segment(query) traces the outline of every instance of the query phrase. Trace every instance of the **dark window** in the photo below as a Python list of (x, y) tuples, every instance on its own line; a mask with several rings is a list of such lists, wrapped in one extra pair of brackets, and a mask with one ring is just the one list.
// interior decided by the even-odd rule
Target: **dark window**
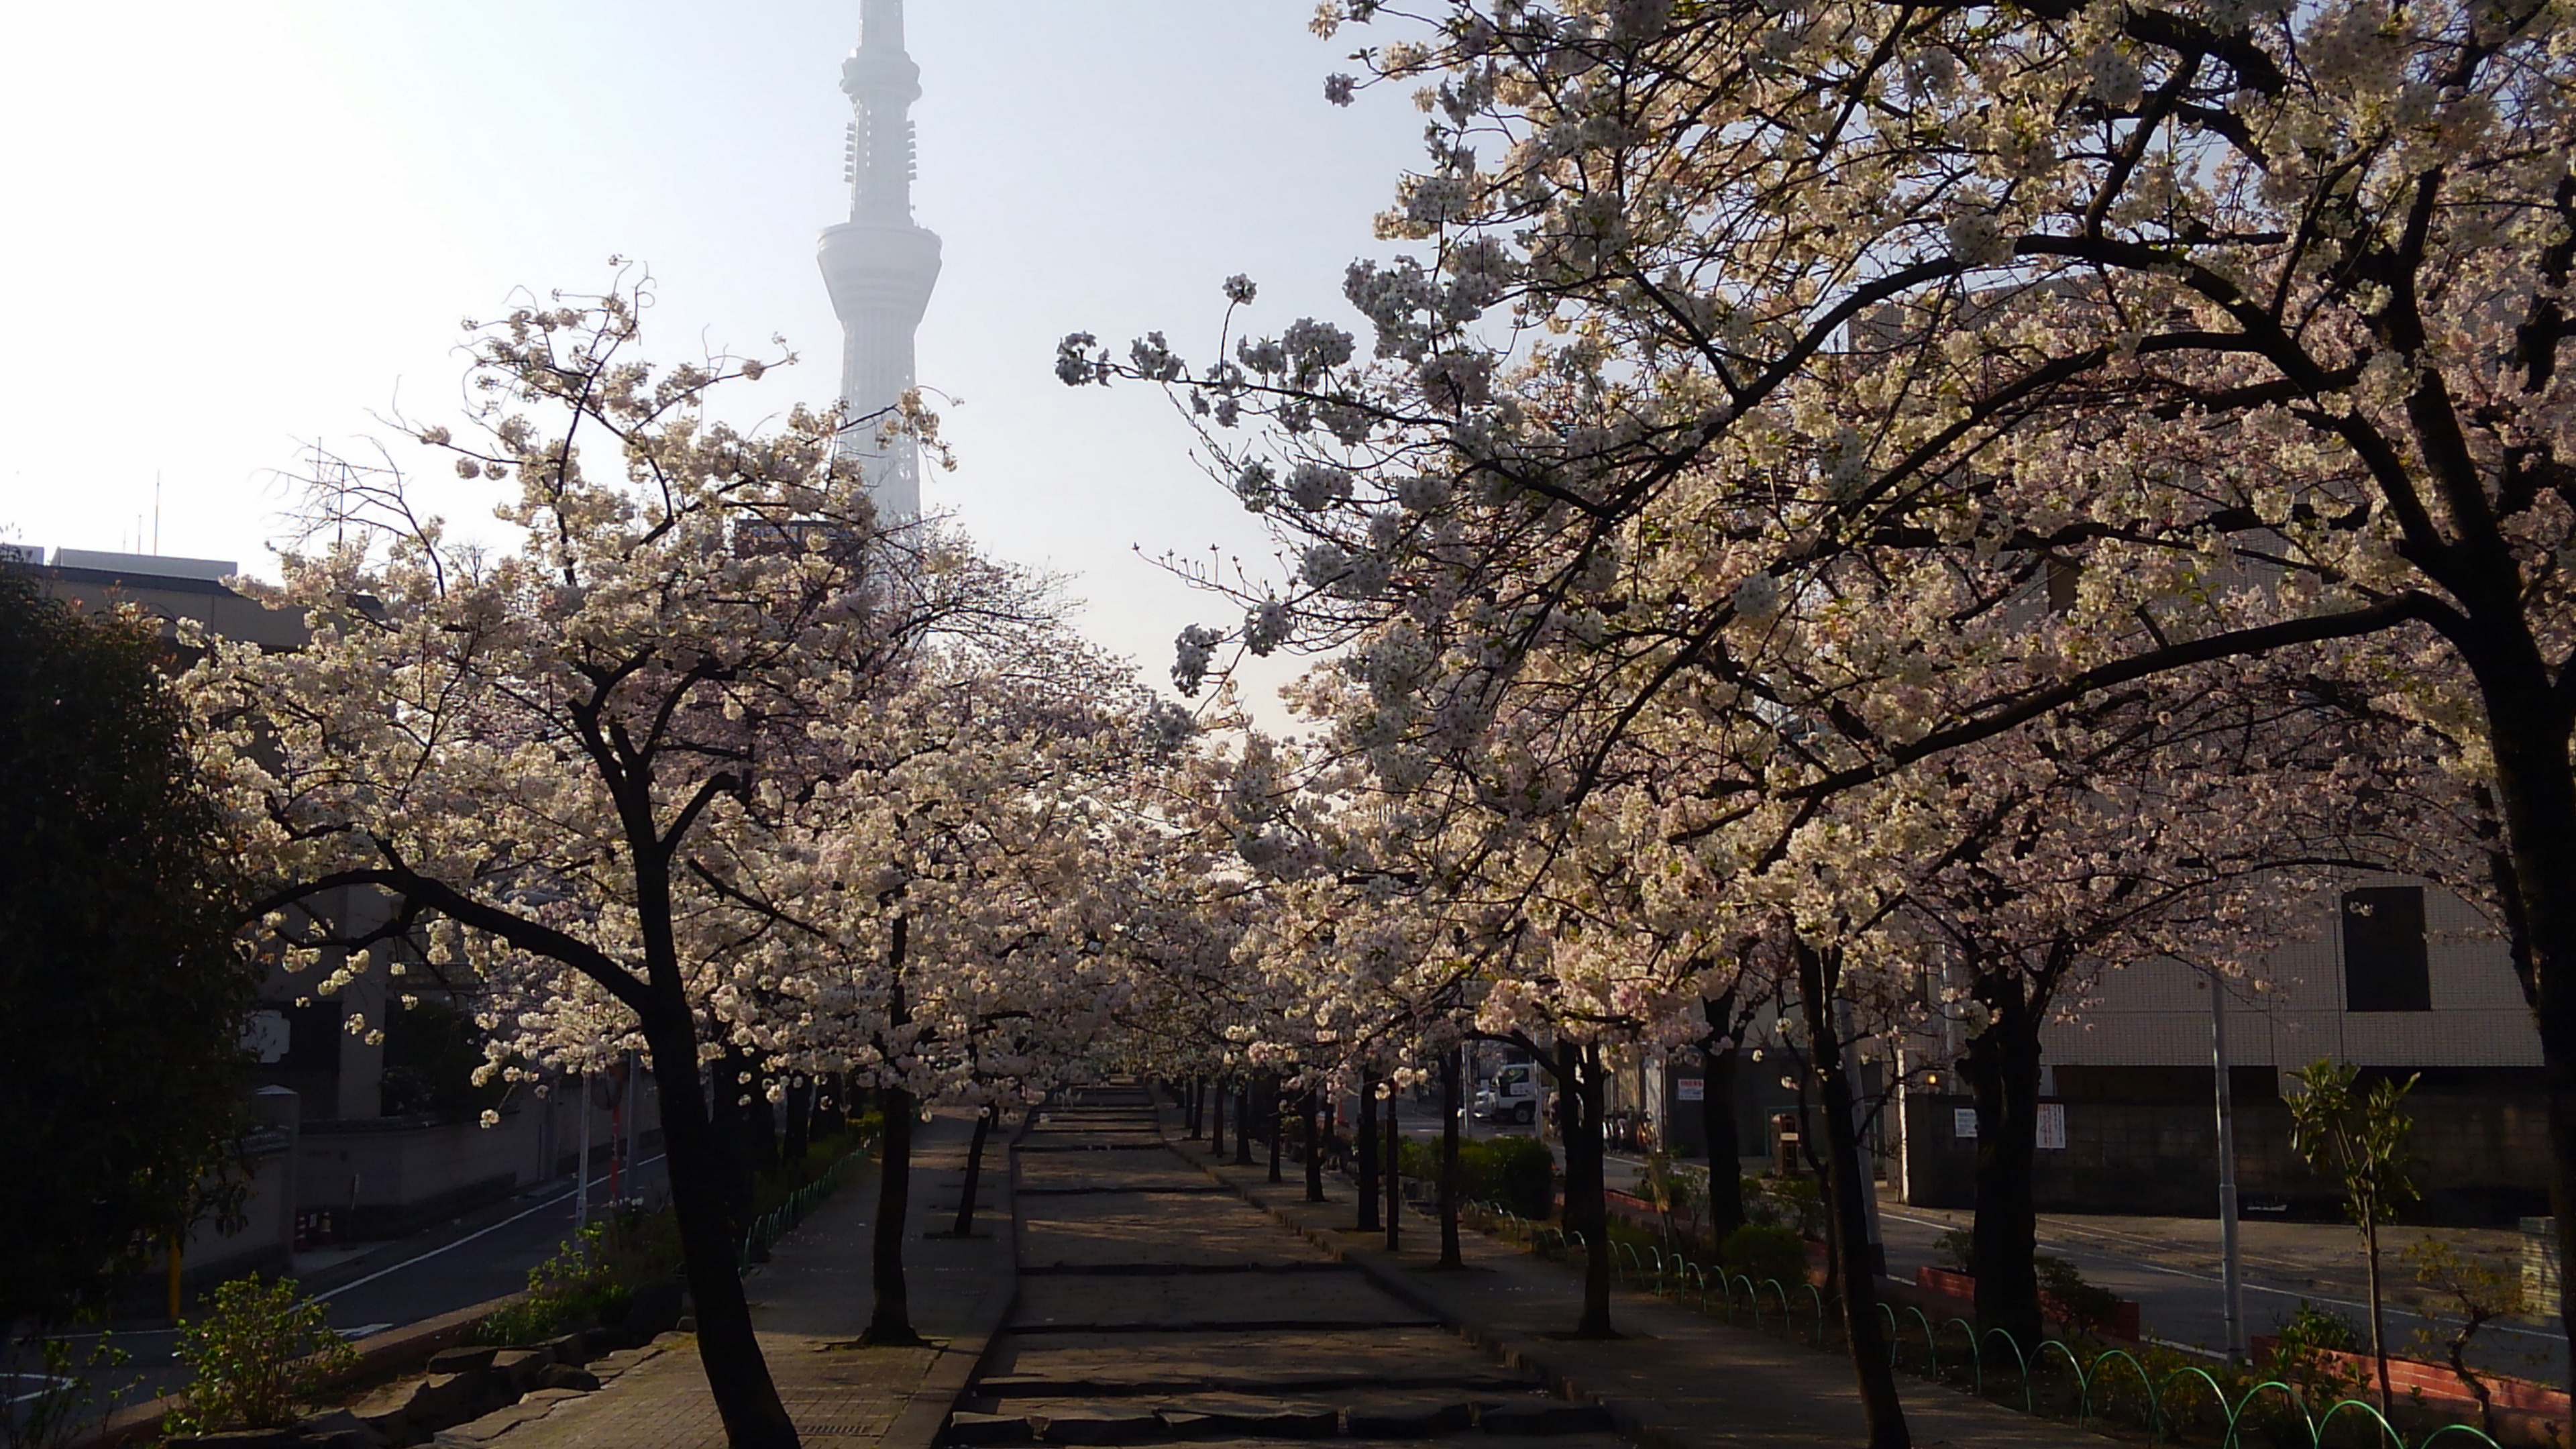
[(2427, 1011), (2431, 1009), (2422, 887), (2375, 887), (2347, 892), (2342, 897), (2342, 934), (2348, 1010), (2356, 1012)]
[(334, 1000), (322, 1000), (280, 1008), (289, 1025), (289, 1042), (285, 1058), (277, 1065), (289, 1071), (333, 1071), (339, 1068), (342, 1027), (342, 1005)]

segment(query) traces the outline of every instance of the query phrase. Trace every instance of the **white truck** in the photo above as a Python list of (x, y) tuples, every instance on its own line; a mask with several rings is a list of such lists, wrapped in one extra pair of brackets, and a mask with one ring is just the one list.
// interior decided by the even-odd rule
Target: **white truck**
[(1536, 1069), (1532, 1063), (1521, 1062), (1503, 1065), (1490, 1081), (1478, 1089), (1472, 1109), (1473, 1116), (1478, 1120), (1504, 1124), (1530, 1125), (1536, 1122), (1539, 1109)]

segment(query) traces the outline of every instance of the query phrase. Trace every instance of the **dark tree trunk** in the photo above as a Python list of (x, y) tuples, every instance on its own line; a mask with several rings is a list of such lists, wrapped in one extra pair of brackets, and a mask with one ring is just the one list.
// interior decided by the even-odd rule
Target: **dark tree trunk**
[(1237, 1089), (1236, 1103), (1235, 1166), (1251, 1166), (1252, 1110), (1252, 1089), (1247, 1083)]
[(1281, 1125), (1282, 1099), (1274, 1080), (1265, 1091), (1268, 1102), (1266, 1116), (1269, 1131), (1267, 1161), (1267, 1181), (1273, 1185), (1283, 1182), (1282, 1170), (1283, 1136)]
[(1390, 1080), (1385, 1110), (1385, 1246), (1390, 1253), (1400, 1250), (1402, 1160), (1395, 1084)]
[(747, 1101), (743, 1123), (749, 1152), (749, 1167), (756, 1176), (775, 1176), (780, 1166), (777, 1117), (768, 1095), (770, 1079), (767, 1074), (752, 1069), (747, 1071)]
[(910, 1185), (910, 1157), (916, 1108), (913, 1095), (895, 1087), (879, 1091), (884, 1120), (878, 1200), (872, 1239), (873, 1302), (870, 1319), (859, 1340), (870, 1346), (917, 1345), (923, 1342), (910, 1323), (903, 1253)]
[(959, 1202), (952, 1230), (952, 1237), (963, 1239), (971, 1236), (974, 1224), (981, 1167), (990, 1130), (996, 1114), (996, 1108), (988, 1106), (979, 1111), (970, 1141), (969, 1153), (962, 1182)]
[(1854, 1115), (1854, 1089), (1844, 1072), (1833, 1001), (1834, 984), (1822, 954), (1800, 941), (1795, 946), (1811, 1070), (1821, 1089), (1829, 1237), (1836, 1289), (1864, 1411), (1870, 1449), (1910, 1449), (1910, 1435), (1894, 1380), (1885, 1331), (1877, 1313), (1874, 1272), (1869, 1256), (1866, 1193), (1873, 1190), (1862, 1162)]
[(756, 1193), (743, 1099), (749, 1064), (739, 1052), (728, 1047), (715, 1058), (709, 1089), (712, 1105), (710, 1128), (718, 1150), (720, 1188), (725, 1211), (737, 1239), (750, 1230), (755, 1213)]
[(705, 1086), (699, 1075), (696, 1034), (689, 1010), (674, 988), (644, 1024), (660, 1101), (668, 1180), (694, 1316), (698, 1351), (710, 1390), (731, 1449), (794, 1449), (799, 1438), (776, 1390), (757, 1341), (735, 1260), (738, 1241), (723, 1194), (722, 1150), (703, 1107)]
[[(910, 1323), (903, 1253), (909, 1198), (912, 1143), (917, 1107), (913, 1094), (898, 1086), (884, 1086), (878, 1093), (883, 1125), (879, 1194), (872, 1239), (872, 1279), (874, 1292), (871, 1317), (859, 1340), (869, 1346), (916, 1345), (923, 1342)], [(889, 953), (890, 994), (889, 1018), (898, 1027), (909, 1023), (902, 973), (908, 949), (908, 917), (898, 910), (891, 922)]]
[(1203, 1104), (1204, 1084), (1201, 1079), (1191, 1078), (1186, 1085), (1188, 1093), (1185, 1116), (1186, 1129), (1185, 1140), (1198, 1140), (1203, 1136), (1204, 1128)]
[(1558, 1126), (1565, 1158), (1563, 1221), (1566, 1233), (1581, 1237), (1586, 1253), (1583, 1304), (1573, 1333), (1579, 1338), (1617, 1338), (1611, 1316), (1612, 1260), (1604, 1192), (1603, 1087), (1599, 1049), (1560, 1039), (1549, 1067), (1556, 1084)]
[(2036, 1147), (2042, 1018), (2019, 977), (1997, 972), (1979, 977), (1972, 993), (1992, 1011), (1988, 1025), (1968, 1041), (1961, 1067), (1969, 1082), (1978, 1125), (1975, 1161), (1976, 1197), (1971, 1239), (1976, 1315), (1980, 1336), (1999, 1329), (2016, 1340), (2026, 1354), (2034, 1351), (2044, 1335), (2035, 1260), (2036, 1234), (2033, 1175)]
[(1462, 1093), (1460, 1049), (1453, 1045), (1444, 1051), (1441, 1068), (1443, 1120), (1439, 1186), (1440, 1268), (1463, 1268), (1459, 1229), (1460, 1166)]
[(784, 1105), (785, 1126), (782, 1152), (786, 1162), (800, 1165), (810, 1149), (814, 1088), (812, 1079), (804, 1075), (790, 1076), (786, 1091)]
[(1310, 1088), (1303, 1096), (1303, 1117), (1305, 1198), (1308, 1203), (1321, 1203), (1326, 1201), (1323, 1184), (1323, 1164), (1319, 1138), (1319, 1122), (1320, 1112), (1316, 1092)]
[[(2576, 1264), (2576, 894), (2566, 884), (2576, 878), (2576, 774), (2570, 774), (2570, 717), (2547, 667), (2524, 638), (2511, 652), (2514, 678), (2498, 662), (2480, 673), (2505, 844), (2495, 873), (2507, 879), (2508, 924), (2520, 938), (2513, 953), (2539, 1029), (2552, 1156), (2548, 1185), (2561, 1263)], [(2576, 1272), (2561, 1273), (2557, 1307), (2562, 1329), (2576, 1334)], [(2519, 611), (2519, 601), (2506, 596), (2497, 607)], [(2570, 1388), (2576, 1390), (2576, 1358), (2570, 1358)]]
[(1221, 1081), (1213, 1084), (1211, 1095), (1212, 1107), (1212, 1126), (1210, 1136), (1210, 1151), (1213, 1159), (1221, 1161), (1225, 1150), (1225, 1090)]
[(837, 1072), (817, 1079), (815, 1086), (815, 1101), (810, 1131), (816, 1137), (828, 1137), (844, 1132), (848, 1129), (849, 1107), (845, 1077)]
[(1736, 1091), (1740, 1048), (1733, 1037), (1735, 992), (1731, 987), (1725, 995), (1703, 1003), (1710, 1032), (1703, 1045), (1703, 1091), (1700, 1116), (1709, 1169), (1709, 1214), (1711, 1230), (1718, 1242), (1747, 1221), (1742, 1185)]
[(1357, 1157), (1357, 1230), (1372, 1231), (1380, 1227), (1377, 1195), (1379, 1146), (1376, 1129), (1375, 1074), (1363, 1072), (1360, 1089), (1358, 1121), (1353, 1134), (1353, 1144)]

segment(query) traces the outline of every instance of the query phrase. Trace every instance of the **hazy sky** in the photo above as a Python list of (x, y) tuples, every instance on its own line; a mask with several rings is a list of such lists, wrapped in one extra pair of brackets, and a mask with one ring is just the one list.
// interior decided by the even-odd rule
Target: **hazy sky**
[[(402, 0), (53, 5), (16, 16), (0, 64), (0, 194), (11, 202), (0, 257), (8, 345), (0, 351), (0, 537), (42, 546), (151, 549), (156, 474), (161, 553), (235, 559), (260, 573), (288, 493), (273, 478), (315, 437), (344, 449), (384, 430), (371, 413), (453, 420), (459, 395), (458, 320), (503, 312), (513, 288), (598, 290), (613, 252), (649, 262), (659, 285), (645, 340), (661, 359), (784, 335), (805, 361), (751, 386), (767, 412), (835, 392), (839, 331), (813, 259), (818, 229), (846, 215), (838, 63), (857, 41), (859, 0)], [(1377, 94), (1336, 110), (1320, 94), (1352, 44), (1309, 35), (1305, 0), (909, 0), (909, 48), (924, 72), (916, 214), (945, 239), (945, 268), (920, 335), (920, 381), (963, 400), (944, 419), (961, 466), (925, 475), (926, 505), (950, 510), (997, 555), (1076, 573), (1090, 631), (1160, 678), (1181, 625), (1224, 614), (1131, 553), (1239, 551), (1267, 566), (1260, 533), (1189, 461), (1187, 433), (1153, 390), (1065, 390), (1050, 372), (1055, 340), (1076, 328), (1116, 341), (1158, 327), (1193, 361), (1212, 343), (1229, 273), (1255, 276), (1264, 331), (1311, 311), (1349, 319), (1337, 286), (1351, 257), (1384, 252), (1367, 225), (1419, 151), (1419, 123), (1404, 97)], [(488, 528), (489, 488), (447, 478), (435, 501), (460, 527)]]

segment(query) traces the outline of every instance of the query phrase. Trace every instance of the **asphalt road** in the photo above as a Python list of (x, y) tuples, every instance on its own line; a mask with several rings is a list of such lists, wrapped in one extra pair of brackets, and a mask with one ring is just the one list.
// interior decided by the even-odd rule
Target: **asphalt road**
[[(338, 1254), (300, 1256), (298, 1267), (318, 1289), (313, 1295), (327, 1305), (329, 1325), (351, 1338), (362, 1337), (480, 1303), (525, 1288), (529, 1270), (553, 1255), (574, 1230), (575, 1182), (567, 1176), (396, 1242), (375, 1246), (359, 1258)], [(176, 1331), (164, 1325), (109, 1330), (108, 1340), (130, 1357), (109, 1379), (122, 1403), (138, 1402), (184, 1387), (189, 1374), (173, 1355)], [(665, 1188), (660, 1155), (646, 1158), (620, 1190), (658, 1196)], [(591, 1208), (596, 1216), (606, 1198), (608, 1173), (603, 1168), (593, 1180)], [(98, 1335), (78, 1335), (75, 1350), (85, 1353)], [(330, 1261), (320, 1272), (311, 1271), (316, 1258)]]

